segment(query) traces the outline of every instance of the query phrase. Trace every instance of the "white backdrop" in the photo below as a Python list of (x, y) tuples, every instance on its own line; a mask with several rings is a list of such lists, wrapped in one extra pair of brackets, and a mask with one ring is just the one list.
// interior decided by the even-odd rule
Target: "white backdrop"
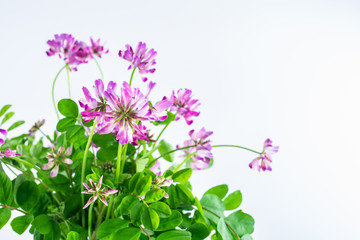
[[(263, 142), (269, 136), (280, 148), (280, 152), (274, 156), (273, 172), (259, 173), (248, 168), (248, 164), (256, 155), (236, 149), (214, 149), (215, 163), (212, 169), (195, 173), (191, 179), (195, 193), (199, 196), (207, 189), (217, 184), (228, 183), (231, 190), (241, 189), (243, 196), (242, 209), (256, 218), (254, 240), (346, 239), (351, 240), (360, 239), (360, 194), (358, 170), (360, 166), (359, 150), (360, 118), (359, 110), (360, 44), (360, 5), (358, 1), (307, 0), (280, 1), (67, 1), (1, 1), (0, 12), (0, 44), (1, 48), (0, 69), (0, 105), (13, 104), (12, 110), (17, 111), (14, 119), (27, 121), (22, 130), (26, 131), (37, 120), (46, 118), (47, 122), (43, 129), (48, 133), (55, 127), (56, 119), (51, 100), (51, 86), (53, 78), (62, 64), (61, 59), (46, 57), (47, 41), (56, 33), (72, 33), (77, 39), (88, 41), (90, 36), (103, 38), (111, 51), (101, 62), (106, 80), (127, 81), (130, 75), (127, 62), (117, 57), (118, 50), (123, 48), (127, 42), (133, 45), (142, 40), (158, 51), (157, 72), (149, 77), (158, 83), (153, 96), (170, 95), (172, 90), (186, 87), (193, 90), (193, 95), (201, 101), (200, 115), (192, 127), (199, 129), (201, 127), (214, 131), (212, 138), (214, 144), (238, 144), (261, 150)], [(100, 76), (93, 62), (79, 67), (79, 71), (71, 75), (73, 99), (82, 97), (81, 86), (91, 87), (95, 79)], [(180, 121), (164, 134), (174, 145), (184, 141), (190, 128)], [(19, 238), (7, 224), (0, 232), (1, 239), (32, 239), (26, 232)], [(68, 96), (64, 74), (58, 81), (56, 93), (57, 99)], [(138, 77), (135, 84), (141, 85)]]

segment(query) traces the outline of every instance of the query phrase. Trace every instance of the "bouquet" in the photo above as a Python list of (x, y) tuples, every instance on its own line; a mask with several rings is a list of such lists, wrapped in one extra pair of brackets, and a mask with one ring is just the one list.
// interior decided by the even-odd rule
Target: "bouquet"
[[(237, 145), (215, 145), (209, 140), (213, 132), (203, 128), (190, 130), (188, 139), (174, 147), (162, 137), (165, 130), (175, 121), (181, 121), (190, 127), (199, 115), (199, 100), (194, 98), (191, 89), (181, 89), (174, 91), (161, 99), (151, 99), (151, 92), (156, 88), (156, 83), (148, 79), (155, 70), (157, 52), (153, 49), (148, 49), (145, 43), (139, 42), (136, 48), (126, 44), (126, 50), (119, 50), (119, 57), (130, 63), (128, 68), (131, 72), (129, 81), (117, 82), (111, 81), (105, 82), (98, 60), (109, 51), (99, 42), (92, 39), (90, 44), (76, 40), (71, 34), (61, 34), (48, 41), (48, 56), (58, 56), (64, 61), (64, 65), (57, 74), (54, 80), (52, 90), (53, 102), (58, 121), (55, 132), (49, 136), (41, 130), (45, 120), (36, 122), (28, 132), (15, 137), (8, 137), (8, 133), (23, 124), (24, 120), (11, 123), (10, 119), (15, 114), (9, 110), (12, 105), (4, 105), (0, 111), (1, 122), (0, 127), (0, 229), (10, 220), (12, 211), (18, 211), (22, 216), (13, 218), (10, 224), (13, 230), (20, 235), (28, 229), (36, 240), (57, 240), (61, 239), (74, 240), (85, 239), (114, 240), (191, 240), (201, 240), (209, 237), (213, 240), (250, 240), (254, 229), (254, 219), (248, 214), (239, 209), (242, 199), (240, 190), (228, 194), (228, 187), (225, 183), (211, 188), (200, 198), (193, 195), (189, 180), (193, 172), (200, 171), (211, 167), (213, 162), (212, 149), (218, 147), (234, 147), (250, 151), (256, 154), (256, 158), (250, 162), (249, 167), (261, 171), (271, 170), (272, 155), (278, 151), (278, 147), (273, 145), (270, 139), (266, 140), (263, 148), (260, 152)], [(93, 90), (83, 87), (84, 98), (77, 101), (71, 100), (70, 81), (70, 74), (88, 61), (95, 61), (102, 77), (94, 81)], [(61, 100), (56, 104), (54, 96), (56, 80), (60, 74), (66, 72), (69, 88), (69, 97)], [(11, 171), (15, 177), (12, 181), (8, 176)]]

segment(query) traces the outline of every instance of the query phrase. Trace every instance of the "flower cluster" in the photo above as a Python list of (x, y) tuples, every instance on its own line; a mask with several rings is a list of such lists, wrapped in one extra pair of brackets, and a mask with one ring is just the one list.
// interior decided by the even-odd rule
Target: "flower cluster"
[(99, 181), (98, 184), (94, 184), (96, 183), (90, 178), (89, 181), (91, 185), (91, 187), (89, 187), (85, 182), (83, 183), (84, 187), (88, 190), (82, 191), (83, 194), (92, 194), (93, 196), (91, 197), (83, 208), (83, 209), (87, 208), (90, 204), (96, 201), (98, 197), (107, 207), (109, 205), (105, 199), (108, 195), (117, 193), (119, 191), (117, 190), (110, 190), (104, 191), (104, 189), (102, 187), (103, 176), (101, 176)]
[(271, 171), (272, 169), (270, 165), (271, 161), (272, 163), (272, 159), (271, 155), (277, 153), (279, 149), (279, 146), (274, 146), (273, 147), (272, 142), (270, 139), (266, 139), (264, 143), (264, 146), (263, 151), (260, 155), (260, 156), (254, 159), (249, 165), (250, 168), (257, 168), (260, 173), (260, 170), (267, 171), (265, 170)]
[(91, 37), (91, 44), (90, 46), (84, 42), (76, 40), (71, 34), (66, 34), (64, 33), (59, 35), (57, 34), (55, 35), (53, 40), (48, 40), (47, 43), (50, 47), (45, 53), (49, 56), (57, 55), (64, 60), (71, 70), (77, 71), (77, 66), (83, 63), (87, 63), (90, 59), (94, 58), (94, 54), (95, 55), (100, 58), (104, 54), (108, 53), (108, 50), (105, 49), (103, 45), (100, 44), (100, 38), (96, 42)]
[(43, 165), (42, 169), (44, 170), (48, 170), (52, 169), (50, 173), (51, 178), (52, 177), (56, 177), (58, 175), (59, 167), (60, 163), (64, 163), (68, 165), (72, 164), (74, 162), (68, 157), (70, 156), (72, 152), (72, 148), (70, 147), (68, 147), (65, 151), (65, 147), (61, 146), (58, 150), (57, 153), (53, 147), (52, 152), (47, 154), (46, 158), (48, 159), (48, 163), (44, 165)]
[(193, 122), (193, 118), (199, 116), (200, 112), (196, 111), (198, 107), (200, 104), (197, 99), (192, 99), (192, 91), (188, 89), (179, 89), (176, 95), (174, 91), (173, 92), (171, 98), (171, 100), (173, 104), (171, 108), (170, 107), (170, 111), (175, 112), (176, 112), (176, 117), (175, 119), (176, 121), (180, 119), (180, 117), (183, 117), (188, 125), (191, 125)]
[[(12, 157), (21, 156), (21, 154), (16, 153), (16, 151), (15, 150), (11, 150), (8, 148), (7, 147), (4, 151), (0, 151), (0, 158), (7, 157)], [(3, 145), (7, 136), (7, 131), (4, 129), (0, 129), (0, 148)]]

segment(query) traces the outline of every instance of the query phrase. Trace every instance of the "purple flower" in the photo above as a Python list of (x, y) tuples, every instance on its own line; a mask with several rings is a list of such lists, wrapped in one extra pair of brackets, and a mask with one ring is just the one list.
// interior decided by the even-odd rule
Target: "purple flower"
[(146, 132), (142, 129), (138, 125), (137, 121), (144, 121), (148, 120), (147, 115), (149, 111), (149, 104), (147, 99), (141, 92), (138, 88), (132, 89), (127, 82), (123, 82), (123, 87), (119, 90), (121, 91), (120, 96), (117, 96), (114, 91), (106, 91), (104, 94), (108, 102), (109, 108), (106, 114), (108, 117), (102, 126), (99, 130), (99, 134), (106, 134), (112, 132), (116, 134), (116, 139), (122, 144), (132, 143), (133, 139), (133, 132), (135, 131), (139, 134), (146, 136)]
[(36, 122), (29, 131), (28, 136), (34, 136), (37, 131), (38, 130), (44, 125), (45, 121), (45, 119), (44, 119), (40, 121), (38, 121)]
[(175, 121), (179, 120), (180, 116), (184, 118), (187, 124), (190, 125), (193, 123), (193, 118), (198, 116), (201, 112), (196, 111), (198, 107), (200, 104), (197, 99), (191, 99), (191, 97), (192, 91), (187, 89), (180, 89), (177, 91), (177, 95), (176, 96), (174, 90), (170, 99), (173, 104), (170, 109), (170, 111), (175, 112), (176, 112), (176, 116)]
[(0, 129), (0, 147), (3, 143), (4, 144), (7, 134), (7, 131), (4, 129)]
[(48, 40), (47, 43), (50, 47), (45, 53), (49, 56), (57, 55), (64, 60), (66, 64), (68, 64), (71, 70), (77, 71), (77, 66), (83, 63), (87, 63), (88, 59), (91, 58), (91, 48), (86, 45), (86, 43), (80, 41), (76, 41), (74, 37), (70, 34), (63, 33), (59, 35), (57, 34), (55, 35), (53, 40)]
[[(185, 155), (185, 157), (191, 154), (195, 153), (195, 154), (192, 158), (191, 167), (195, 169), (200, 170), (208, 167), (210, 160), (213, 156), (211, 152), (211, 146), (210, 142), (207, 138), (213, 134), (213, 132), (211, 131), (207, 131), (203, 128), (197, 132), (193, 130), (189, 131), (189, 135), (191, 139), (184, 142), (184, 144), (181, 148), (184, 147), (190, 147), (186, 149), (184, 149)], [(177, 148), (180, 148), (178, 145)]]
[(103, 54), (107, 54), (109, 51), (109, 50), (104, 48), (104, 46), (100, 44), (100, 40), (99, 38), (96, 42), (91, 38), (90, 37), (91, 43), (91, 52), (92, 50), (91, 54), (94, 55), (95, 55), (100, 58)]
[(3, 152), (2, 152), (5, 156), (6, 157), (12, 157), (21, 156), (21, 154), (16, 153), (16, 152), (15, 150), (11, 150), (8, 148)]
[(95, 183), (90, 177), (89, 181), (92, 187), (90, 187), (84, 182), (83, 184), (87, 190), (86, 190), (81, 193), (86, 194), (90, 194), (94, 195), (91, 197), (90, 198), (83, 208), (84, 209), (88, 207), (91, 203), (96, 201), (97, 198), (101, 198), (99, 199), (107, 206), (109, 205), (105, 199), (108, 195), (117, 193), (119, 191), (117, 190), (111, 190), (103, 191), (105, 190), (101, 188), (102, 184), (103, 177), (102, 175), (97, 185)]
[(67, 148), (65, 152), (65, 146), (61, 146), (56, 153), (54, 148), (53, 147), (52, 152), (47, 154), (46, 158), (48, 159), (48, 163), (44, 165), (43, 165), (42, 169), (45, 170), (47, 170), (52, 169), (50, 173), (51, 178), (52, 177), (56, 177), (58, 174), (59, 169), (59, 165), (61, 162), (66, 164), (69, 165), (73, 163), (73, 161), (69, 158), (67, 158), (71, 155), (72, 151), (72, 148), (70, 147)]
[[(139, 41), (138, 45), (134, 51), (131, 46), (127, 44), (126, 46), (126, 50), (124, 51), (119, 50), (119, 56), (124, 59), (130, 62), (131, 63), (128, 69), (138, 68), (139, 69), (139, 73), (143, 75), (148, 73), (152, 73), (155, 72), (155, 68), (151, 68), (156, 64), (155, 56), (156, 58), (157, 52), (153, 49), (148, 50), (145, 43)], [(145, 83), (148, 80), (147, 77), (142, 77), (142, 79)]]
[(260, 156), (254, 159), (249, 165), (250, 168), (257, 168), (260, 173), (260, 170), (267, 171), (265, 170), (271, 171), (272, 169), (270, 165), (271, 161), (272, 163), (272, 157), (270, 156), (278, 152), (279, 148), (279, 146), (274, 146), (273, 147), (272, 142), (269, 138), (267, 139), (266, 139), (264, 143), (264, 147), (263, 151), (260, 155)]

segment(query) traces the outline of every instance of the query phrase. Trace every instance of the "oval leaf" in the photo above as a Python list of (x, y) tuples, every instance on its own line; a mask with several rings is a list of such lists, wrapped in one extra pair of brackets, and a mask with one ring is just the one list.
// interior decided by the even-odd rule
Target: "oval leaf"
[(157, 202), (150, 204), (149, 207), (155, 210), (159, 216), (159, 217), (164, 218), (170, 217), (172, 214), (170, 207), (166, 204), (162, 202)]
[(61, 132), (65, 132), (67, 130), (72, 126), (75, 125), (76, 121), (76, 119), (72, 117), (67, 117), (62, 119), (58, 122), (56, 127), (57, 131)]
[(150, 176), (144, 176), (144, 177), (140, 179), (137, 183), (135, 187), (135, 193), (139, 196), (144, 196), (149, 190), (151, 185), (152, 179), (152, 177)]
[(167, 230), (172, 229), (180, 225), (182, 222), (183, 221), (181, 213), (175, 210), (172, 210), (172, 215), (168, 218), (160, 218), (160, 223), (157, 229), (159, 231), (163, 231)]
[(242, 201), (242, 195), (240, 191), (238, 190), (228, 195), (224, 201), (225, 205), (225, 209), (228, 210), (233, 210), (239, 207)]
[(105, 221), (104, 221), (98, 228), (96, 236), (100, 239), (101, 239), (109, 237), (119, 230), (123, 228), (129, 227), (128, 226), (129, 221), (118, 219), (110, 219)]
[(2, 203), (6, 205), (10, 205), (12, 201), (13, 196), (12, 189), (12, 183), (8, 176), (7, 176), (5, 172), (0, 172), (0, 203)]
[(31, 181), (26, 181), (22, 183), (21, 183), (16, 194), (16, 200), (17, 202), (24, 210), (29, 211), (36, 206), (40, 198), (40, 195), (38, 187), (36, 183)]
[(60, 113), (66, 117), (71, 117), (76, 118), (78, 115), (78, 107), (76, 103), (73, 100), (69, 99), (63, 99), (58, 102), (58, 109)]
[(122, 214), (122, 215), (129, 214), (131, 209), (139, 202), (139, 199), (135, 196), (131, 195), (127, 195), (129, 196), (124, 197), (121, 202), (119, 208), (120, 206), (120, 210)]
[(6, 105), (2, 107), (0, 111), (0, 117), (4, 115), (7, 110), (12, 106), (10, 105)]
[(80, 240), (79, 234), (76, 232), (72, 231), (68, 233), (67, 238), (66, 240)]
[(14, 112), (9, 112), (6, 114), (5, 115), (0, 125), (1, 125), (8, 121), (14, 114)]
[(8, 222), (11, 216), (11, 210), (8, 208), (1, 208), (0, 211), (0, 229)]
[(14, 123), (7, 129), (8, 132), (20, 126), (26, 122), (24, 121), (18, 121)]
[(125, 228), (116, 232), (113, 237), (112, 240), (138, 240), (140, 237), (141, 233), (141, 229), (137, 228)]
[(142, 214), (141, 219), (142, 222), (145, 227), (151, 230), (156, 230), (159, 225), (159, 217), (155, 210), (154, 210), (151, 208), (145, 208)]
[(25, 231), (31, 223), (33, 220), (33, 215), (25, 215), (23, 216), (17, 217), (12, 220), (10, 224), (13, 230), (20, 235), (25, 232)]
[(158, 201), (163, 198), (165, 194), (165, 190), (158, 188), (153, 188), (155, 189), (151, 189), (148, 193), (147, 191), (144, 201), (145, 199), (145, 202), (150, 203)]
[(33, 227), (35, 227), (38, 232), (45, 235), (49, 233), (52, 229), (52, 218), (44, 214), (37, 216), (32, 223)]
[(165, 232), (159, 235), (156, 239), (157, 240), (191, 240), (191, 233), (187, 231), (173, 230), (171, 231)]
[(219, 185), (212, 188), (208, 190), (204, 193), (204, 195), (207, 194), (213, 194), (217, 196), (221, 199), (223, 199), (226, 195), (228, 192), (228, 185), (224, 184), (220, 185)]
[(184, 183), (191, 177), (192, 173), (192, 169), (190, 168), (186, 168), (184, 169), (183, 169), (175, 173), (172, 178), (174, 181), (175, 182)]
[[(163, 156), (163, 158), (168, 161), (171, 162), (175, 161), (174, 160), (174, 153), (167, 154), (165, 153), (169, 153), (168, 152), (173, 150), (173, 148), (170, 144), (163, 140), (161, 140), (159, 144), (159, 146), (158, 150), (161, 156), (162, 154)], [(167, 155), (164, 155), (165, 154)]]

